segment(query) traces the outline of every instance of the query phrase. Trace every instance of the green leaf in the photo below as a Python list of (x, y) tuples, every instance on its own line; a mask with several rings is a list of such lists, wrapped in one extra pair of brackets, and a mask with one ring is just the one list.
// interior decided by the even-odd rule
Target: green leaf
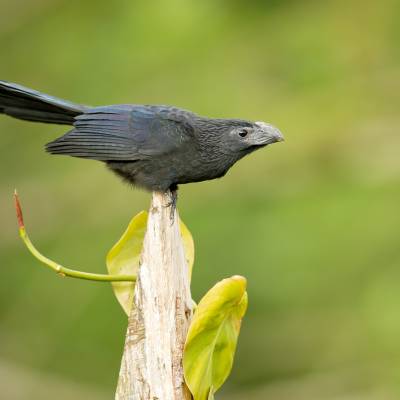
[[(142, 211), (132, 219), (122, 236), (107, 254), (106, 263), (109, 274), (116, 275), (137, 275), (139, 267), (140, 258), (147, 225), (148, 212)], [(133, 302), (135, 282), (113, 282), (112, 286), (116, 297), (126, 314), (129, 315)], [(193, 239), (189, 230), (181, 221), (180, 226), (183, 244), (190, 276), (194, 261), (194, 244)]]
[(233, 276), (218, 283), (202, 298), (195, 311), (189, 330), (185, 345), (183, 361), (185, 380), (195, 400), (206, 400), (213, 399), (213, 393), (220, 388), (227, 378), (232, 368), (241, 322), (247, 308), (246, 278), (239, 276)]
[[(142, 211), (131, 220), (127, 228), (121, 237), (108, 253), (106, 259), (106, 263), (109, 274), (117, 275), (120, 274), (132, 274), (137, 275), (142, 247), (147, 224), (147, 212)], [(112, 285), (114, 293), (124, 311), (129, 315), (133, 301), (135, 282), (113, 282)]]
[(194, 241), (190, 231), (189, 230), (184, 223), (180, 220), (180, 228), (183, 245), (185, 254), (186, 261), (189, 269), (189, 280), (191, 280), (192, 271), (194, 262)]

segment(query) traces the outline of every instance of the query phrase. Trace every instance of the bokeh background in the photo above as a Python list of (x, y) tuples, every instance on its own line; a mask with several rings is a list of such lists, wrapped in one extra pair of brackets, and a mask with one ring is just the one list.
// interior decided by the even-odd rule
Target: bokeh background
[[(248, 277), (250, 307), (243, 326), (233, 373), (216, 398), (220, 399), (311, 400), (391, 400), (400, 398), (400, 113), (400, 2), (392, 0), (368, 1), (220, 1), (155, 1), (1, 0), (0, 27), (0, 79), (17, 82), (53, 95), (86, 104), (141, 103), (177, 105), (212, 117), (235, 117), (272, 122), (284, 132), (287, 140), (246, 157), (221, 180), (183, 186), (180, 191), (179, 210), (196, 241), (196, 257), (192, 288), (196, 301), (218, 280), (238, 273)], [(105, 255), (124, 230), (131, 217), (149, 205), (149, 195), (121, 183), (99, 162), (51, 156), (44, 153), (43, 144), (64, 133), (67, 127), (28, 123), (0, 117), (0, 377), (1, 397), (8, 400), (47, 399), (103, 400), (113, 398), (127, 323), (109, 285), (59, 278), (32, 259), (18, 238), (12, 200), (13, 188), (18, 188), (23, 202), (27, 226), (34, 242), (48, 256), (70, 266), (97, 272), (105, 271)]]

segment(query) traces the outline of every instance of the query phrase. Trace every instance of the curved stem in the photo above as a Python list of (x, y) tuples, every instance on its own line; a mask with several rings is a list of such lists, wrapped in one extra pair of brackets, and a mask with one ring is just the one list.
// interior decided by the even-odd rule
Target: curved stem
[(90, 273), (67, 268), (46, 257), (37, 250), (29, 238), (24, 225), (21, 207), (16, 191), (14, 195), (18, 221), (19, 225), (19, 234), (28, 249), (34, 257), (61, 276), (88, 280), (105, 282), (130, 281), (136, 281), (136, 275), (114, 275)]
[(30, 240), (23, 226), (19, 230), (20, 235), (27, 248), (28, 248), (32, 255), (45, 265), (52, 269), (60, 275), (64, 277), (72, 277), (80, 279), (99, 281), (107, 282), (116, 281), (136, 281), (136, 276), (132, 275), (114, 275), (102, 274), (90, 273), (67, 268), (46, 257), (37, 250)]

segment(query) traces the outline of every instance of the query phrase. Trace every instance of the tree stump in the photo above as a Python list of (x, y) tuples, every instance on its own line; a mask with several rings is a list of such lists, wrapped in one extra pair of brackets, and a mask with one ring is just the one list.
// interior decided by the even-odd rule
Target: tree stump
[(138, 276), (135, 289), (134, 306), (129, 317), (125, 344), (115, 400), (186, 400), (193, 399), (184, 382), (182, 362), (183, 349), (192, 313), (192, 302), (190, 290), (189, 274), (184, 252), (180, 231), (178, 212), (171, 203), (171, 194), (153, 192)]

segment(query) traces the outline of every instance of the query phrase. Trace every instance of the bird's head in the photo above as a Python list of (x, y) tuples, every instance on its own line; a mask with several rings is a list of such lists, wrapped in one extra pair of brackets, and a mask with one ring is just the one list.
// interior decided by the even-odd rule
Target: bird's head
[(225, 137), (226, 143), (230, 151), (235, 152), (244, 153), (246, 154), (260, 148), (276, 142), (284, 141), (284, 138), (282, 134), (276, 127), (264, 122), (232, 121), (232, 125), (225, 133)]

